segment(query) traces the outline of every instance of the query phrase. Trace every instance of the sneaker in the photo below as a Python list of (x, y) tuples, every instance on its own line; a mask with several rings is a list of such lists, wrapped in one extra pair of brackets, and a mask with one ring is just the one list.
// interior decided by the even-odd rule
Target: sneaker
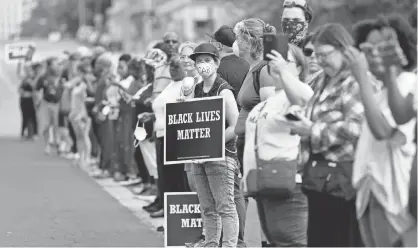
[(124, 181), (128, 180), (127, 179), (127, 176), (123, 174), (120, 172), (115, 172), (113, 175), (113, 180), (117, 183)]
[(185, 244), (185, 246), (190, 248), (193, 247), (204, 247), (205, 243), (205, 236), (201, 235), (201, 236), (197, 238), (194, 242), (188, 243)]
[(99, 170), (91, 174), (92, 177), (96, 179), (105, 179), (110, 177), (110, 173), (106, 170), (100, 170), (99, 168)]
[(143, 181), (142, 180), (141, 178), (128, 178), (127, 180), (118, 182), (119, 185), (124, 186), (130, 186), (139, 184)]

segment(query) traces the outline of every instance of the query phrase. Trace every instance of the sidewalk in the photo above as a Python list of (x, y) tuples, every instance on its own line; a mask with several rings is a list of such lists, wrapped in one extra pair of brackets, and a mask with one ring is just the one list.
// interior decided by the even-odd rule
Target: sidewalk
[(128, 190), (110, 181), (104, 180), (96, 183), (83, 171), (70, 162), (56, 156), (46, 156), (43, 152), (42, 141), (28, 142), (21, 141), (16, 138), (8, 138), (0, 137), (0, 156), (3, 160), (0, 164), (0, 247), (162, 247), (164, 243), (163, 234), (156, 232), (155, 228), (164, 220), (150, 220), (141, 207), (147, 202), (135, 199)]
[[(143, 206), (148, 205), (154, 201), (155, 197), (143, 196), (135, 196), (126, 186), (122, 186), (115, 182), (112, 178), (100, 179), (96, 179), (91, 177), (94, 181), (115, 199), (123, 206), (129, 209), (135, 216), (141, 220), (141, 222), (146, 224), (155, 231), (159, 226), (164, 226), (164, 218), (160, 218), (154, 219), (149, 216), (149, 213), (143, 210)], [(79, 167), (80, 170), (82, 170), (88, 174), (88, 169)], [(72, 163), (71, 161), (68, 162)]]

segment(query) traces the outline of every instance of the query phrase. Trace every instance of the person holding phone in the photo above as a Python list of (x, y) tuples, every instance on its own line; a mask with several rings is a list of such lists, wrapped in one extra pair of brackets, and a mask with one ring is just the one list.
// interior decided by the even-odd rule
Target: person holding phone
[[(270, 74), (276, 83), (276, 94), (254, 107), (246, 121), (246, 142), (244, 156), (244, 168), (243, 185), (247, 188), (246, 182), (252, 179), (248, 176), (250, 171), (258, 168), (255, 151), (255, 139), (257, 139), (258, 155), (261, 159), (277, 165), (277, 171), (285, 163), (298, 168), (298, 173), (292, 176), (296, 183), (296, 188), (292, 195), (284, 199), (277, 195), (273, 196), (259, 196), (255, 198), (257, 202), (260, 222), (264, 233), (271, 244), (279, 247), (288, 246), (294, 247), (307, 245), (307, 235), (308, 205), (306, 196), (301, 191), (302, 175), (301, 177), (302, 166), (297, 164), (297, 160), (300, 136), (291, 134), (288, 121), (299, 121), (298, 113), (290, 111), (293, 105), (299, 103), (303, 106), (313, 94), (312, 89), (302, 81), (307, 73), (308, 67), (307, 62), (300, 48), (290, 43), (287, 62), (277, 51), (273, 50), (267, 55), (269, 59)], [(288, 95), (289, 89), (285, 84), (292, 85), (294, 92)]]
[(336, 247), (340, 246), (351, 247), (363, 246), (356, 217), (355, 202), (355, 191), (351, 184), (351, 175), (357, 143), (364, 118), (364, 109), (360, 96), (358, 83), (352, 72), (344, 53), (347, 47), (353, 46), (354, 42), (348, 31), (341, 24), (331, 23), (320, 27), (313, 40), (316, 54), (320, 66), (325, 70), (318, 85), (318, 89), (310, 99), (305, 106), (304, 115), (300, 115), (300, 121), (287, 121), (292, 133), (301, 136), (300, 162), (303, 167), (303, 175), (302, 190), (308, 198), (308, 247)]
[[(393, 246), (400, 236), (412, 229), (415, 234), (415, 242), (406, 246), (416, 246), (416, 217), (414, 218), (408, 208), (410, 172), (416, 153), (416, 141), (414, 141), (416, 130), (416, 113), (413, 109), (413, 97), (408, 95), (412, 92), (416, 92), (417, 76), (413, 71), (416, 67), (417, 62), (416, 45), (416, 35), (405, 19), (399, 16), (386, 16), (379, 19), (361, 21), (355, 27), (356, 48), (360, 48), (362, 52), (353, 47), (346, 48), (346, 57), (360, 88), (361, 97), (365, 108), (366, 121), (363, 126), (362, 131), (357, 147), (353, 173), (353, 184), (357, 191), (357, 214), (363, 240), (366, 246)], [(367, 67), (383, 84), (383, 90), (375, 92), (372, 81), (368, 75)]]

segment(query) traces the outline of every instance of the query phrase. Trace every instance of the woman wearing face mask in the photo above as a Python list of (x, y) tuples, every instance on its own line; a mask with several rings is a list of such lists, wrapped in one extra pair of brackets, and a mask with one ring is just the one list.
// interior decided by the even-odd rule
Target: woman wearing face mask
[(222, 231), (222, 247), (236, 247), (238, 240), (238, 230), (239, 226), (238, 217), (234, 200), (234, 178), (235, 174), (238, 169), (238, 163), (236, 155), (235, 138), (234, 130), (238, 114), (238, 109), (233, 92), (233, 88), (216, 73), (219, 66), (219, 52), (213, 44), (207, 43), (203, 43), (198, 46), (190, 56), (191, 59), (195, 61), (199, 73), (203, 79), (202, 83), (197, 84), (194, 91), (194, 98), (198, 98), (216, 96), (223, 96), (225, 103), (226, 129), (225, 134), (226, 160), (224, 161), (197, 163), (192, 165), (192, 173), (195, 180), (197, 192), (202, 211), (203, 220), (205, 227), (205, 247), (218, 247)]
[(159, 201), (156, 205), (158, 207), (155, 212), (151, 213), (151, 217), (155, 218), (160, 217), (164, 217), (164, 192), (184, 192), (189, 191), (187, 185), (187, 179), (184, 170), (184, 164), (168, 165), (164, 165), (164, 137), (165, 117), (165, 113), (164, 109), (166, 104), (172, 102), (176, 102), (182, 93), (183, 81), (186, 75), (184, 68), (179, 56), (173, 56), (170, 60), (170, 75), (172, 79), (171, 83), (156, 97), (152, 104), (153, 113), (144, 113), (139, 116), (138, 117), (141, 122), (147, 122), (153, 119), (155, 120), (154, 124), (154, 128), (156, 136), (156, 149), (157, 161), (158, 179)]
[(348, 65), (344, 53), (346, 47), (352, 46), (354, 42), (347, 30), (342, 25), (333, 23), (322, 26), (318, 31), (313, 40), (315, 51), (319, 64), (324, 70), (324, 75), (317, 86), (317, 90), (306, 106), (304, 115), (299, 113), (300, 121), (287, 121), (292, 133), (301, 136), (301, 147), (300, 162), (304, 164), (302, 189), (308, 199), (309, 216), (308, 223), (308, 247), (349, 247), (362, 246), (362, 243), (356, 218), (355, 203), (355, 191), (351, 184), (351, 177), (356, 146), (361, 130), (361, 126), (364, 119), (364, 109), (360, 97), (359, 86)]
[[(288, 165), (298, 167), (298, 174), (292, 175), (297, 185), (293, 194), (286, 198), (277, 195), (267, 196), (259, 196), (255, 198), (257, 202), (260, 222), (265, 235), (270, 243), (279, 247), (298, 246), (307, 246), (307, 235), (308, 206), (306, 197), (301, 190), (302, 177), (300, 173), (302, 169), (297, 163), (298, 149), (300, 137), (291, 134), (285, 115), (289, 113), (292, 104), (305, 104), (314, 93), (308, 85), (303, 83), (308, 73), (308, 67), (307, 62), (300, 48), (290, 43), (288, 55), (288, 61), (284, 60), (278, 52), (272, 51), (269, 64), (271, 75), (276, 81), (276, 94), (254, 107), (246, 121), (246, 141), (244, 157), (244, 174), (243, 181), (245, 187), (249, 171), (257, 168), (256, 155), (260, 158), (279, 167)], [(257, 139), (258, 154), (255, 153), (255, 139)]]
[(282, 26), (282, 31), (287, 34), (288, 34), (289, 38), (289, 42), (298, 46), (300, 46), (302, 42), (305, 38), (308, 30), (309, 24), (312, 19), (312, 11), (308, 5), (307, 0), (285, 0), (283, 4), (283, 9), (281, 22)]
[(238, 56), (247, 60), (250, 64), (250, 70), (245, 78), (237, 97), (237, 101), (241, 108), (239, 114), (235, 130), (237, 137), (236, 145), (238, 158), (242, 167), (243, 161), (242, 161), (245, 142), (245, 122), (251, 109), (262, 101), (275, 94), (275, 83), (273, 78), (268, 73), (265, 60), (263, 62), (263, 44), (262, 37), (265, 32), (270, 33), (276, 33), (276, 29), (259, 19), (252, 18), (252, 19), (243, 20), (235, 25), (234, 32), (236, 35), (236, 40), (233, 45), (234, 53)]

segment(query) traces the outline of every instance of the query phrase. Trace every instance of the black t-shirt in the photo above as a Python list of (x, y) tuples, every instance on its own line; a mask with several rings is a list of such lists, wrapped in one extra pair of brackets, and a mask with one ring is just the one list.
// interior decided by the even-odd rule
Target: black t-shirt
[(235, 96), (236, 98), (241, 88), (243, 82), (250, 68), (250, 64), (246, 60), (239, 57), (233, 54), (234, 55), (229, 55), (222, 58), (217, 72), (224, 79), (233, 87)]
[(61, 77), (57, 75), (47, 74), (41, 77), (40, 77), (36, 85), (36, 90), (43, 90), (43, 99), (48, 102), (53, 103), (57, 103), (60, 101), (63, 91), (63, 86), (61, 81)]
[[(214, 83), (212, 87), (209, 91), (210, 92), (204, 92), (203, 87), (203, 82), (200, 83), (195, 86), (194, 94), (194, 98), (203, 98), (207, 97), (218, 96), (222, 91), (226, 89), (231, 90), (235, 95), (234, 89), (231, 85), (218, 75), (216, 78)], [(225, 143), (226, 152), (226, 156), (234, 158), (236, 158), (236, 144), (235, 140), (230, 140)], [(225, 125), (225, 129), (229, 126), (226, 120)]]
[(20, 86), (20, 89), (25, 92), (32, 92), (33, 90), (33, 85), (32, 87), (31, 83), (29, 79), (26, 79), (22, 80), (22, 82)]

